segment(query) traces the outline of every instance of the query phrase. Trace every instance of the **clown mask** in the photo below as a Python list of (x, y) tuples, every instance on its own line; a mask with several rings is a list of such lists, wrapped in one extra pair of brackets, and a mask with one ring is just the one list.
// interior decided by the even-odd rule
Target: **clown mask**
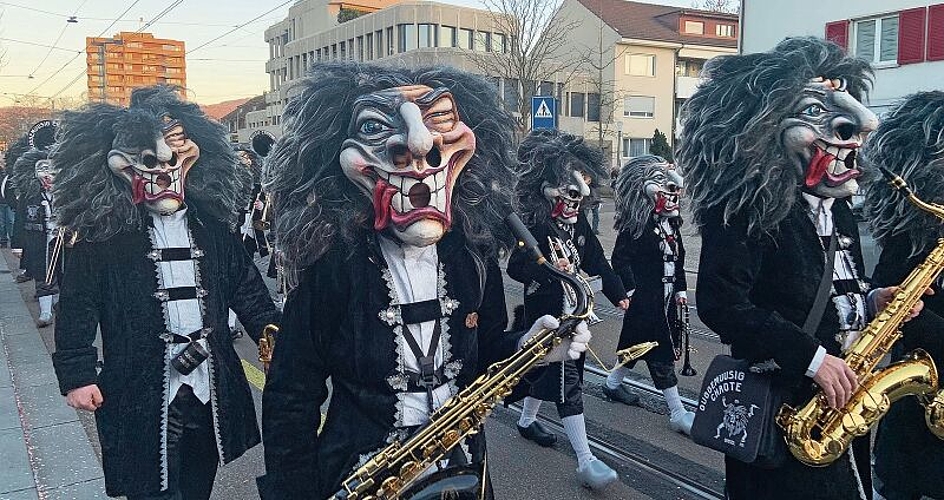
[(857, 178), (862, 174), (857, 164), (858, 152), (868, 133), (877, 128), (878, 118), (847, 91), (845, 80), (816, 78), (806, 87), (791, 116), (782, 122), (782, 141), (795, 166), (802, 174), (804, 190), (821, 197), (842, 198), (855, 194), (858, 190)]
[(565, 179), (561, 186), (553, 187), (546, 185), (543, 189), (543, 194), (550, 201), (552, 205), (551, 217), (561, 223), (569, 225), (575, 224), (578, 218), (580, 203), (584, 197), (590, 195), (590, 188), (583, 175), (578, 170), (573, 170), (569, 179)]
[(475, 138), (472, 130), (460, 120), (453, 97), (447, 89), (415, 85), (387, 89), (360, 97), (355, 102), (347, 139), (342, 143), (339, 159), (343, 173), (371, 199), (374, 213), (374, 229), (378, 231), (390, 230), (402, 242), (415, 246), (427, 246), (440, 240), (452, 224), (452, 198), (457, 178), (475, 150)]
[(36, 178), (39, 180), (44, 191), (50, 192), (55, 179), (56, 173), (57, 173), (53, 166), (51, 161), (47, 159), (43, 159), (36, 162), (34, 166)]
[(183, 126), (177, 121), (165, 115), (162, 120), (161, 135), (156, 136), (152, 146), (139, 149), (123, 145), (121, 134), (116, 138), (108, 155), (108, 163), (113, 172), (130, 183), (132, 188), (132, 201), (136, 204), (143, 203), (148, 210), (165, 215), (173, 213), (180, 209), (183, 205), (185, 194), (185, 181), (187, 173), (199, 157), (199, 147), (187, 137)]
[(680, 216), (679, 203), (683, 188), (683, 179), (672, 164), (657, 164), (650, 171), (643, 185), (644, 191), (653, 204), (653, 213), (657, 216), (663, 218), (674, 218)]

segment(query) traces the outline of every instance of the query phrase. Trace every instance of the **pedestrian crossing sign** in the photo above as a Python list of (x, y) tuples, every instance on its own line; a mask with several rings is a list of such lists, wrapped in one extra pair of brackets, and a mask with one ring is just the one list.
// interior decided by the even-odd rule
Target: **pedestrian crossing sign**
[(532, 97), (531, 116), (532, 114), (532, 130), (543, 129), (557, 129), (556, 100), (551, 96), (541, 96), (539, 97)]

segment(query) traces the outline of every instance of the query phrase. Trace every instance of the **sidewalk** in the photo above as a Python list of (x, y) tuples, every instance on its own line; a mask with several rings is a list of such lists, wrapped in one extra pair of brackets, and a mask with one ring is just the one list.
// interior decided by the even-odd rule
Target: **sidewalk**
[(0, 458), (0, 500), (78, 500), (105, 499), (103, 471), (75, 411), (67, 406), (59, 392), (50, 357), (5, 260), (0, 257)]

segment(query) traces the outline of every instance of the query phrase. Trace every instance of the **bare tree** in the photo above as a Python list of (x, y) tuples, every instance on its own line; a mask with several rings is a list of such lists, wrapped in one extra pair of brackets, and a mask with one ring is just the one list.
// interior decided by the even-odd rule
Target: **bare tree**
[[(564, 85), (571, 81), (580, 67), (582, 59), (581, 55), (564, 53), (563, 48), (570, 32), (579, 27), (579, 22), (564, 18), (559, 11), (559, 2), (546, 0), (482, 0), (491, 15), (494, 31), (505, 35), (505, 46), (488, 47), (486, 51), (473, 51), (471, 59), (478, 71), (488, 76), (504, 79), (506, 88), (505, 93), (507, 97), (515, 98), (519, 132), (524, 133), (530, 128), (531, 99), (544, 81)], [(559, 85), (553, 92), (558, 93)]]
[[(608, 150), (618, 115), (616, 111), (618, 104), (623, 98), (626, 91), (617, 86), (615, 64), (624, 56), (626, 48), (619, 44), (614, 44), (605, 39), (606, 26), (602, 18), (599, 18), (597, 47), (588, 47), (587, 54), (582, 64), (581, 81), (590, 92), (588, 95), (594, 95), (598, 102), (594, 103), (588, 97), (588, 114), (598, 112), (598, 119), (591, 127), (591, 131), (595, 133), (598, 144), (603, 150)], [(592, 110), (595, 106), (598, 111)]]
[(740, 8), (740, 2), (737, 0), (695, 0), (692, 5), (695, 8), (714, 12), (733, 13), (738, 13)]

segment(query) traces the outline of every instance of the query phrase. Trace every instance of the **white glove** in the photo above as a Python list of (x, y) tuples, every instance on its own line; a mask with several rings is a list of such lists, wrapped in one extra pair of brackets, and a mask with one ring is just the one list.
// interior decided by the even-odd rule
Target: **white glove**
[[(582, 353), (586, 351), (591, 338), (591, 334), (586, 322), (580, 322), (577, 327), (573, 338), (564, 338), (560, 344), (549, 352), (542, 361), (545, 362), (560, 362), (567, 359), (574, 360), (578, 359)], [(559, 321), (551, 315), (546, 315), (537, 319), (528, 332), (521, 337), (518, 342), (519, 348), (529, 339), (538, 333), (541, 329), (553, 329), (559, 327)]]

